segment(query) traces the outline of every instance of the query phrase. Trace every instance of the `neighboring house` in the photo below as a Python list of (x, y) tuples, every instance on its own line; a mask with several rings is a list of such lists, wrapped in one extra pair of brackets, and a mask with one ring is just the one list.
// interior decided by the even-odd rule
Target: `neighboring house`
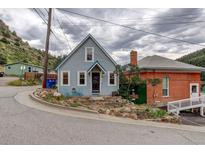
[(117, 91), (118, 89), (119, 82), (117, 74), (115, 73), (116, 67), (116, 63), (112, 58), (105, 50), (96, 40), (93, 36), (89, 34), (86, 38), (84, 38), (70, 54), (60, 64), (56, 69), (58, 73), (58, 91), (66, 96), (83, 96), (102, 95), (100, 96), (112, 95), (112, 93)]
[[(139, 67), (140, 71), (140, 78), (144, 80), (147, 80), (147, 103), (151, 104), (154, 103), (164, 103), (177, 100), (184, 99), (192, 97), (196, 97), (200, 95), (201, 73), (203, 71), (205, 71), (205, 68), (199, 67), (192, 65), (180, 62), (163, 57), (155, 55), (146, 57), (138, 61), (137, 60), (137, 53), (136, 51), (132, 51), (130, 55), (131, 61), (131, 65), (136, 65)], [(151, 79), (160, 79), (161, 82), (157, 85), (156, 86), (152, 86), (148, 80)], [(127, 71), (125, 74), (128, 75)]]
[(43, 71), (43, 67), (34, 65), (33, 64), (29, 64), (21, 62), (18, 62), (14, 63), (8, 64), (4, 66), (6, 68), (4, 68), (6, 76), (7, 75), (22, 76), (23, 76), (25, 72), (37, 72), (42, 73)]

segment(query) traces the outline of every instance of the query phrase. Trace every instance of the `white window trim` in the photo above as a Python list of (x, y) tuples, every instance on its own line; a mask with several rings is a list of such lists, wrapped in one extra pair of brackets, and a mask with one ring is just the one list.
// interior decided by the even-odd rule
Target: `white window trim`
[[(85, 71), (78, 71), (77, 74), (77, 86), (87, 86), (87, 72)], [(85, 75), (85, 83), (84, 84), (80, 84), (80, 73), (84, 73)]]
[[(94, 47), (85, 47), (85, 62), (94, 62)], [(87, 50), (88, 48), (92, 48), (92, 60), (87, 60)]]
[[(169, 77), (167, 77), (168, 78), (168, 83), (167, 84), (168, 87), (167, 87), (167, 95), (165, 96), (163, 95), (163, 93), (162, 94), (163, 97), (170, 97), (170, 95), (169, 95), (169, 88), (170, 86), (169, 86), (169, 80), (171, 79)], [(162, 91), (163, 91), (163, 85), (162, 85)], [(162, 77), (165, 78), (165, 77)], [(163, 80), (163, 79), (162, 79)], [(163, 81), (162, 82), (163, 82)]]
[[(61, 86), (70, 86), (70, 71), (61, 71)], [(63, 73), (68, 73), (68, 84), (63, 84)]]
[[(112, 71), (108, 71), (108, 86), (116, 86), (117, 79), (117, 75)], [(114, 73), (114, 84), (110, 84), (110, 73)]]

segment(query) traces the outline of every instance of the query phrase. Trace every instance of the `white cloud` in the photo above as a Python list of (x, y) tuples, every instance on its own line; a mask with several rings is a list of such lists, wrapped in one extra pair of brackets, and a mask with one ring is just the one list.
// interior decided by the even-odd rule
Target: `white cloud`
[[(70, 51), (69, 46), (73, 48), (89, 33), (93, 34), (96, 38), (109, 53), (119, 64), (129, 63), (129, 52), (133, 49), (138, 51), (139, 59), (146, 56), (157, 54), (174, 59), (186, 54), (194, 51), (203, 47), (182, 43), (161, 37), (113, 25), (82, 17), (69, 14), (55, 9), (54, 12), (53, 24), (52, 28), (59, 39), (57, 40), (52, 34), (51, 38), (50, 51), (53, 55), (59, 55), (68, 54)], [(72, 11), (107, 20), (120, 24), (128, 25), (147, 31), (155, 32), (167, 36), (189, 41), (198, 42), (205, 45), (204, 31), (205, 23), (192, 24), (164, 24), (170, 22), (177, 22), (184, 21), (185, 17), (170, 17), (166, 20), (166, 16), (176, 16), (187, 13), (197, 11), (198, 15), (197, 19), (189, 19), (189, 21), (199, 20), (203, 19), (202, 15), (205, 10), (200, 11), (199, 9), (194, 10), (178, 9), (177, 10), (171, 9), (70, 9)], [(31, 46), (41, 49), (44, 49), (46, 30), (46, 26), (40, 17), (31, 9), (0, 9), (0, 18), (7, 24), (8, 24), (11, 30), (15, 30), (20, 37), (29, 42)], [(63, 29), (66, 34), (64, 35), (56, 20), (57, 17), (63, 25)], [(165, 25), (156, 25), (158, 24), (163, 24)]]

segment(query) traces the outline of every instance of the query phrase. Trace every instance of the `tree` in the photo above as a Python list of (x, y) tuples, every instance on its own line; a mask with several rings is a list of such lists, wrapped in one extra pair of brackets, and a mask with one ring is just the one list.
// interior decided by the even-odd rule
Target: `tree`
[(16, 32), (14, 31), (11, 33), (15, 36), (17, 36)]
[[(140, 72), (139, 68), (137, 66), (133, 66), (129, 65), (129, 69), (130, 70), (126, 71), (121, 67), (120, 67), (118, 71), (119, 71), (119, 82), (120, 86), (119, 88), (119, 92), (121, 96), (127, 99), (130, 99), (130, 93), (132, 89), (141, 84), (145, 83), (145, 81), (141, 80), (139, 76), (139, 72)], [(125, 71), (126, 72), (126, 74), (128, 75), (125, 75)]]
[(10, 43), (4, 36), (0, 41), (7, 44), (11, 44)]

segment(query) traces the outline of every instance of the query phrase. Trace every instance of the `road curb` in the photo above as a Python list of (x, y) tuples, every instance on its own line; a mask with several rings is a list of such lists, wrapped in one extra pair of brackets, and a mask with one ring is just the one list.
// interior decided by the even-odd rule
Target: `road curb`
[(35, 101), (40, 103), (46, 105), (59, 108), (64, 109), (77, 111), (82, 112), (91, 113), (96, 114), (100, 114), (96, 111), (95, 111), (87, 109), (82, 109), (71, 107), (66, 107), (62, 105), (57, 104), (53, 104), (41, 99), (41, 98), (35, 95), (33, 91), (30, 95), (29, 93), (30, 98)]

